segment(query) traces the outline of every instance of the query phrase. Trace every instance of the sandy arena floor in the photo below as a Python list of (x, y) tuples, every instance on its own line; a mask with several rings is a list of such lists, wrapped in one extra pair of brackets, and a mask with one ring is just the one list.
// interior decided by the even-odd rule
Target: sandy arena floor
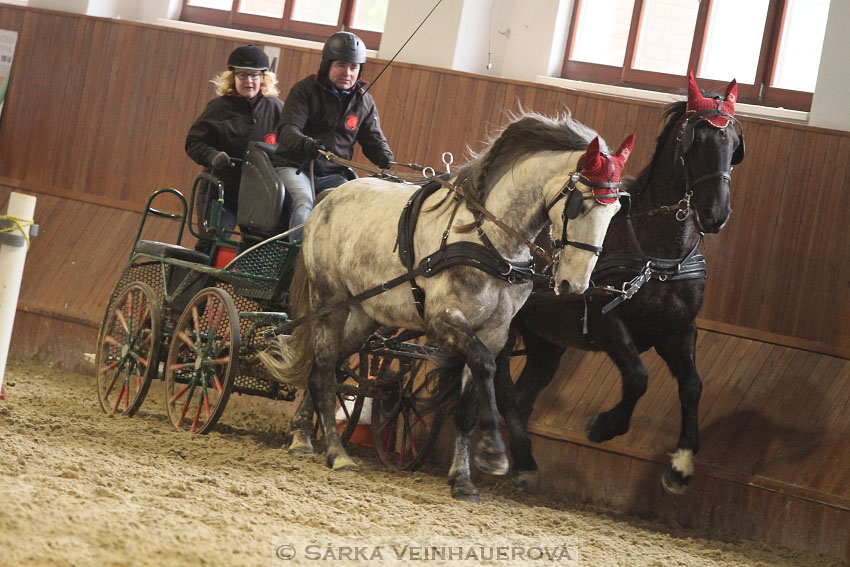
[[(473, 558), (494, 555), (493, 565), (577, 565), (584, 566), (815, 567), (838, 566), (837, 561), (748, 542), (717, 541), (700, 534), (584, 508), (568, 502), (552, 503), (541, 497), (513, 495), (503, 481), (486, 479), (479, 482), (484, 503), (478, 506), (451, 500), (442, 469), (403, 474), (384, 470), (368, 451), (353, 453), (363, 466), (358, 473), (335, 473), (324, 467), (322, 457), (292, 457), (282, 447), (286, 439), (286, 421), (230, 404), (216, 431), (207, 436), (193, 436), (170, 428), (158, 397), (162, 384), (156, 384), (136, 418), (109, 417), (99, 409), (93, 378), (23, 361), (10, 361), (5, 379), (10, 398), (0, 402), (0, 563), (10, 567), (60, 565), (85, 566), (268, 566), (333, 564), (340, 565), (477, 565)], [(445, 560), (425, 554), (431, 546), (465, 554), (463, 559)], [(526, 561), (503, 559), (519, 548)], [(544, 554), (549, 547), (560, 550), (557, 562)]]

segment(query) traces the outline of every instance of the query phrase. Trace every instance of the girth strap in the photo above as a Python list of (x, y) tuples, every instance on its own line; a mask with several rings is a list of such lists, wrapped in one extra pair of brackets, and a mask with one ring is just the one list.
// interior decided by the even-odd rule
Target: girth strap
[(663, 281), (670, 281), (703, 278), (707, 276), (707, 266), (704, 256), (697, 251), (702, 239), (701, 237), (697, 243), (685, 257), (680, 259), (667, 259), (650, 257), (636, 254), (625, 251), (609, 251), (601, 258), (593, 272), (592, 277), (599, 279), (614, 275), (634, 275), (630, 281), (623, 284), (622, 289), (608, 291), (618, 291), (620, 295), (604, 306), (601, 311), (604, 315), (624, 301), (631, 298), (645, 283), (654, 278)]
[(479, 227), (478, 234), (484, 244), (465, 241), (448, 244), (447, 239), (459, 202), (457, 202), (442, 237), (439, 249), (426, 257), (415, 267), (413, 239), (419, 215), (425, 199), (442, 187), (441, 183), (432, 181), (415, 192), (405, 206), (399, 220), (396, 245), (401, 263), (408, 269), (407, 278), (410, 284), (415, 306), (420, 316), (424, 317), (425, 291), (414, 281), (417, 276), (430, 277), (447, 268), (462, 265), (473, 267), (509, 283), (519, 283), (531, 280), (535, 276), (533, 259), (517, 264), (512, 264), (504, 260), (480, 228), (480, 217), (475, 214)]

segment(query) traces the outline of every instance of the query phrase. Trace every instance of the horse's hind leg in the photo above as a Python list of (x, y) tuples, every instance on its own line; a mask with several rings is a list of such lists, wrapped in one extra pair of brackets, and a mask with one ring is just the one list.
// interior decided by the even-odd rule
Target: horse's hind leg
[[(290, 453), (313, 454), (313, 449), (311, 438), (313, 427), (314, 406), (309, 390), (306, 390), (291, 422), (291, 427), (293, 431), (293, 437), (289, 447)], [(346, 322), (345, 335), (341, 351), (345, 353), (358, 349), (369, 335), (374, 331), (377, 325), (357, 308), (352, 308)]]
[(313, 448), (311, 438), (311, 433), (313, 421), (314, 408), (309, 391), (305, 391), (296, 412), (291, 421), (291, 428), (293, 433), (293, 437), (288, 449), (290, 453), (303, 454), (313, 454)]
[(681, 411), (681, 429), (676, 451), (672, 455), (671, 463), (662, 476), (663, 487), (671, 494), (680, 495), (686, 491), (693, 474), (693, 457), (699, 450), (698, 411), (702, 388), (702, 382), (695, 365), (696, 328), (692, 325), (688, 330), (674, 337), (663, 345), (657, 345), (656, 350), (665, 361), (677, 380)]
[(340, 361), (345, 354), (340, 352), (342, 345), (346, 312), (342, 311), (329, 314), (316, 321), (316, 338), (314, 360), (308, 384), (310, 393), (323, 429), (327, 447), (326, 465), (336, 470), (352, 470), (357, 468), (356, 464), (347, 454), (342, 445), (335, 423), (336, 395), (337, 386), (336, 369)]

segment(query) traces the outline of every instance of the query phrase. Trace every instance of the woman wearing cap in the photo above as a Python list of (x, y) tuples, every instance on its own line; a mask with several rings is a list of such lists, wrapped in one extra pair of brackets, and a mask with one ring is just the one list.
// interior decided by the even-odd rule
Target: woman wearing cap
[[(366, 49), (361, 39), (351, 32), (337, 32), (330, 36), (323, 47), (321, 64), (317, 74), (306, 77), (294, 85), (287, 96), (278, 131), (279, 146), (272, 160), (291, 200), (289, 227), (304, 223), (313, 206), (313, 190), (308, 174), (297, 170), (306, 162), (319, 156), (318, 149), (325, 149), (345, 159), (352, 159), (355, 141), (360, 144), (366, 157), (382, 169), (389, 168), (394, 158), (379, 124), (378, 114), (373, 97), (362, 89), (366, 83), (360, 79), (361, 66), (366, 61)], [(345, 167), (320, 158), (314, 162), (315, 192), (338, 186), (346, 181)], [(300, 238), (300, 232), (292, 235), (293, 239)]]
[[(218, 97), (211, 100), (188, 132), (185, 147), (187, 153), (196, 163), (210, 168), (225, 185), (225, 199), (222, 217), (222, 228), (229, 230), (235, 228), (238, 190), (241, 173), (241, 163), (231, 164), (230, 157), (242, 158), (248, 143), (252, 141), (276, 143), (276, 127), (284, 103), (278, 98), (277, 79), (275, 74), (269, 71), (269, 58), (262, 49), (253, 45), (244, 45), (235, 49), (230, 55), (227, 62), (228, 70), (219, 74), (211, 81), (215, 86)], [(199, 222), (203, 222), (209, 215), (209, 195), (204, 194), (197, 197), (197, 211)]]

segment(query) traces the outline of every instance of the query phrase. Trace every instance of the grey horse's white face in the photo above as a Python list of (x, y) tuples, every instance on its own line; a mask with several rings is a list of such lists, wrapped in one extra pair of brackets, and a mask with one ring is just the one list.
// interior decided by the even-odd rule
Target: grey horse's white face
[(579, 173), (571, 177), (575, 183), (563, 199), (563, 203), (550, 208), (549, 213), (553, 234), (559, 242), (558, 259), (554, 268), (554, 289), (556, 294), (580, 294), (586, 291), (609, 225), (621, 206), (616, 196), (623, 167), (631, 152), (634, 141), (634, 133), (624, 140), (617, 152), (609, 156), (600, 152), (599, 139), (595, 138), (579, 161), (581, 167)]
[[(609, 204), (598, 203), (592, 197), (583, 201), (581, 213), (574, 218), (566, 220), (567, 226), (566, 234), (568, 242), (559, 242), (563, 248), (556, 251), (558, 258), (554, 270), (554, 290), (556, 294), (580, 294), (588, 289), (592, 272), (595, 267), (598, 257), (595, 251), (585, 249), (578, 245), (587, 245), (592, 247), (601, 248), (611, 220), (620, 209), (619, 200)], [(553, 234), (559, 241), (563, 233), (564, 219), (563, 208), (559, 205), (550, 210)], [(578, 183), (575, 191), (581, 191), (583, 197), (591, 194), (591, 190)], [(565, 198), (564, 207), (568, 206)], [(574, 198), (580, 198), (577, 194)]]

